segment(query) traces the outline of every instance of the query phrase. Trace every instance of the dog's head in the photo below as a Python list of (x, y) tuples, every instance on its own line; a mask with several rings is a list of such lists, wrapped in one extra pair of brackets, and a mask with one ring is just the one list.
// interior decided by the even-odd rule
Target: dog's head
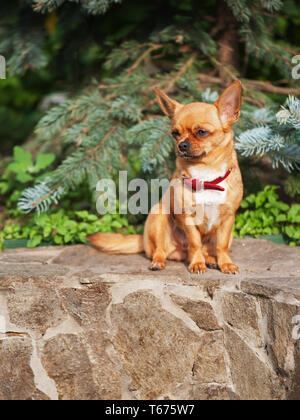
[(219, 98), (214, 104), (203, 103), (199, 102), (183, 105), (170, 98), (160, 89), (156, 88), (156, 97), (163, 112), (170, 118), (172, 126), (172, 133), (176, 141), (176, 152), (177, 156), (186, 160), (195, 161), (199, 161), (217, 148), (226, 146), (224, 143), (226, 138), (232, 141), (231, 137), (226, 136), (232, 125), (238, 121), (240, 113), (241, 101), (241, 83), (237, 81), (229, 85)]

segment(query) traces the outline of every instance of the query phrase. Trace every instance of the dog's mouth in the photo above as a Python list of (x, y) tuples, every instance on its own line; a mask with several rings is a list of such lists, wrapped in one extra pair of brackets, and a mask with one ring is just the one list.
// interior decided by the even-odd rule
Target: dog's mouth
[(205, 151), (200, 154), (201, 155), (192, 155), (187, 153), (183, 153), (179, 151), (178, 152), (180, 157), (188, 160), (199, 159), (200, 159), (206, 156), (206, 152)]

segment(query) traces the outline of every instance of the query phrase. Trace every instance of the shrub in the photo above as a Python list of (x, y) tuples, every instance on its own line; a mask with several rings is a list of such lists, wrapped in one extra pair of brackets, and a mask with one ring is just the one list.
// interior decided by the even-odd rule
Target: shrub
[(289, 205), (279, 200), (278, 194), (274, 191), (279, 187), (272, 185), (266, 187), (257, 194), (251, 194), (242, 201), (241, 208), (246, 210), (237, 215), (236, 219), (234, 232), (236, 237), (250, 236), (259, 237), (263, 235), (282, 235), (283, 240), (287, 243), (292, 246), (300, 245), (300, 204)]

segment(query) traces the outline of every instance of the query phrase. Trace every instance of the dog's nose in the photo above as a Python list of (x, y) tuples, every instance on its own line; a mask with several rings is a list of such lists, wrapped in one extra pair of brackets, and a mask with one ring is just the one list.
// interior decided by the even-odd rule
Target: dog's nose
[(181, 152), (185, 152), (189, 151), (190, 147), (190, 142), (188, 140), (184, 140), (186, 141), (181, 141), (183, 142), (179, 143), (178, 147)]

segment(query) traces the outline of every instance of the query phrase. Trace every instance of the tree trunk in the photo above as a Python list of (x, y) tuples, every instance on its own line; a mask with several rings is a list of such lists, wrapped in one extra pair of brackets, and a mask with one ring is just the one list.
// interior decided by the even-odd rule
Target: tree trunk
[(219, 71), (219, 75), (225, 85), (229, 83), (233, 80), (233, 75), (230, 70), (230, 67), (239, 70), (238, 40), (236, 19), (233, 15), (231, 10), (226, 3), (225, 0), (218, 0), (218, 23), (222, 28), (220, 31), (220, 35), (218, 39), (219, 50), (218, 54), (220, 62), (226, 66), (220, 66)]

